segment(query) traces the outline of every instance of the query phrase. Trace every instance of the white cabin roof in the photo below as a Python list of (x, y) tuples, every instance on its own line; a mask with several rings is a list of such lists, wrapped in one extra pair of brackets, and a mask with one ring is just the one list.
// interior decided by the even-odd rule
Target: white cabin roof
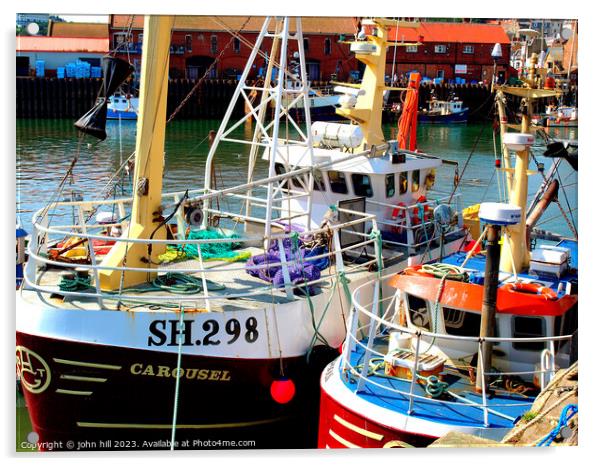
[[(276, 162), (296, 166), (300, 168), (331, 162), (336, 162), (324, 169), (350, 173), (360, 173), (382, 175), (405, 172), (412, 170), (420, 170), (440, 167), (442, 163), (441, 159), (428, 156), (423, 157), (407, 154), (405, 163), (392, 163), (391, 156), (387, 154), (380, 157), (359, 157), (349, 160), (336, 163), (337, 160), (343, 160), (349, 157), (350, 153), (338, 149), (314, 148), (314, 159), (312, 164), (307, 146), (297, 145), (279, 146)], [(268, 148), (263, 155), (263, 160), (268, 160)]]

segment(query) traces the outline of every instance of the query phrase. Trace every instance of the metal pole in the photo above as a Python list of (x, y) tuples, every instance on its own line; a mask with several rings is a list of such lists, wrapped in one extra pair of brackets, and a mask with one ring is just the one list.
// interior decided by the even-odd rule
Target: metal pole
[[(487, 238), (487, 257), (485, 269), (483, 299), (481, 315), (480, 336), (482, 338), (493, 337), (495, 332), (495, 320), (500, 259), (500, 247), (501, 227), (498, 225), (488, 225)], [(492, 342), (485, 342), (482, 346), (481, 356), (478, 361), (476, 387), (477, 392), (481, 392), (485, 390), (489, 376), (485, 374), (490, 373), (492, 356), (491, 352), (492, 346)]]

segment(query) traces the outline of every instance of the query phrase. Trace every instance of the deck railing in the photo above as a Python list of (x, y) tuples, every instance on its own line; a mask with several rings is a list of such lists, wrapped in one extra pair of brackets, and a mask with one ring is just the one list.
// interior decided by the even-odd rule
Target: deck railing
[[(403, 326), (391, 321), (399, 306), (397, 293), (381, 300), (382, 287), (390, 286), (385, 283), (391, 276), (361, 284), (352, 295), (352, 314), (342, 355), (340, 370), (351, 374), (358, 379), (356, 391), (361, 392), (368, 385), (372, 385), (408, 401), (407, 415), (413, 415), (415, 399), (430, 403), (456, 405), (460, 402), (482, 411), (483, 423), (486, 427), (490, 425), (489, 418), (490, 414), (512, 421), (516, 420), (495, 408), (502, 406), (495, 403), (495, 397), (489, 400), (486, 390), (482, 390), (482, 402), (478, 403), (449, 391), (454, 401), (425, 397), (415, 393), (417, 378), (419, 358), (423, 344), (436, 338), (440, 349), (444, 352), (445, 341), (473, 343), (478, 346), (478, 358), (482, 360), (483, 346), (487, 343), (509, 342), (532, 343), (544, 343), (548, 346), (541, 352), (541, 368), (528, 371), (517, 371), (480, 373), (482, 387), (486, 387), (486, 377), (505, 375), (513, 376), (530, 375), (538, 374), (540, 378), (540, 385), (542, 392), (554, 375), (556, 370), (554, 342), (568, 341), (574, 336), (570, 335), (543, 337), (517, 338), (456, 336), (426, 331), (420, 328)], [(390, 335), (391, 331), (397, 331), (412, 338), (414, 364), (409, 391), (400, 390), (389, 384), (379, 383), (376, 377), (368, 375), (369, 360), (373, 358), (383, 358), (387, 356), (375, 348), (375, 339), (379, 336)], [(361, 371), (351, 362), (351, 354), (358, 346), (363, 349), (364, 354), (359, 363)], [(529, 407), (532, 402), (518, 403), (506, 403), (504, 407), (519, 406)], [(372, 295), (372, 300), (366, 303), (360, 303), (361, 296), (365, 296)]]
[[(227, 298), (249, 298), (274, 291), (275, 285), (269, 283), (236, 293), (209, 292), (205, 280), (222, 273), (275, 268), (283, 267), (283, 276), (288, 277), (290, 267), (306, 265), (321, 259), (328, 258), (331, 266), (323, 271), (319, 279), (296, 284), (286, 283), (283, 289), (291, 299), (295, 290), (306, 290), (308, 286), (326, 284), (337, 278), (341, 269), (349, 273), (378, 263), (378, 257), (374, 257), (360, 265), (345, 265), (343, 254), (355, 250), (359, 253), (367, 247), (378, 252), (376, 237), (360, 238), (359, 243), (341, 248), (338, 238), (339, 233), (360, 224), (377, 231), (375, 215), (341, 209), (339, 211), (354, 215), (354, 219), (343, 223), (329, 224), (323, 227), (300, 232), (285, 230), (289, 220), (297, 216), (276, 205), (272, 205), (275, 219), (271, 223), (273, 231), (269, 237), (242, 233), (239, 238), (195, 239), (184, 239), (186, 227), (184, 211), (181, 206), (174, 215), (178, 228), (174, 239), (141, 239), (109, 236), (108, 232), (114, 227), (120, 227), (123, 232), (127, 232), (127, 220), (132, 198), (119, 199), (94, 201), (74, 201), (56, 202), (34, 213), (32, 235), (28, 247), (28, 259), (24, 276), (25, 288), (40, 292), (88, 299), (125, 301), (139, 299), (140, 295), (133, 292), (108, 293), (101, 290), (98, 275), (101, 270), (112, 270), (123, 272), (150, 272), (160, 274), (170, 272), (178, 272), (202, 275), (203, 289), (199, 294), (199, 301), (206, 301), (208, 309), (212, 300)], [(104, 264), (92, 244), (95, 240), (105, 241), (109, 240), (117, 243), (173, 246), (192, 245), (199, 250), (198, 267), (179, 267), (177, 262), (168, 266), (159, 265), (154, 267), (110, 266)], [(203, 263), (200, 247), (205, 244), (240, 243), (241, 247), (255, 246), (266, 251), (270, 243), (279, 245), (282, 261), (253, 266), (211, 262), (209, 266)], [(58, 283), (41, 283), (46, 267), (57, 267), (66, 270), (86, 270), (94, 279), (92, 283), (94, 290), (76, 291), (59, 290)], [(298, 238), (312, 238), (318, 235), (327, 235), (334, 238), (326, 252), (305, 259), (300, 256), (288, 260), (284, 257), (283, 240)], [(48, 256), (48, 245), (76, 237), (88, 251), (89, 263), (78, 263), (58, 261)], [(241, 210), (208, 208), (209, 213), (231, 223), (235, 228), (243, 221), (265, 224), (265, 218), (255, 215), (244, 215)], [(104, 209), (113, 209), (120, 217), (119, 222), (104, 224), (90, 224), (89, 220), (95, 212)], [(241, 207), (250, 198), (261, 207), (266, 208), (266, 199), (228, 192), (216, 197), (233, 199)], [(190, 300), (190, 295), (156, 295), (144, 294), (145, 300), (161, 303), (177, 302), (184, 298)], [(163, 194), (164, 204), (172, 200), (175, 206), (184, 195), (184, 191)], [(207, 196), (206, 192), (200, 189), (188, 192), (189, 198), (196, 195)], [(57, 225), (56, 218), (69, 218), (69, 222)]]

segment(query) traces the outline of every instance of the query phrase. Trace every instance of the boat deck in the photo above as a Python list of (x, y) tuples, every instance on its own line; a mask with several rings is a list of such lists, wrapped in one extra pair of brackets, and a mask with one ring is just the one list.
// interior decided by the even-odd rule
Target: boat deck
[[(540, 283), (555, 291), (558, 290), (560, 284), (562, 284), (561, 291), (557, 293), (560, 298), (566, 293), (568, 283), (576, 283), (578, 276), (577, 272), (578, 266), (578, 245), (577, 241), (566, 239), (556, 244), (557, 246), (570, 249), (569, 270), (560, 277), (550, 274), (540, 275), (531, 273), (528, 271), (517, 273), (517, 277), (523, 281)], [(477, 254), (469, 259), (464, 268), (468, 271), (474, 271), (476, 275), (482, 276), (485, 270), (486, 258), (485, 254)], [(458, 252), (445, 257), (442, 261), (442, 263), (456, 266), (460, 266), (466, 258), (467, 252)], [(499, 272), (499, 278), (500, 284), (514, 282), (514, 276), (510, 273)]]
[[(467, 400), (461, 401), (449, 397), (446, 402), (431, 398), (426, 392), (424, 384), (416, 383), (413, 394), (430, 399), (414, 398), (412, 416), (423, 420), (456, 426), (480, 428), (484, 426), (483, 410), (476, 405), (482, 405), (482, 395), (475, 392), (474, 387), (467, 376), (460, 374), (453, 366), (446, 365), (440, 379), (449, 384), (448, 391)], [(362, 390), (355, 394), (362, 399), (379, 407), (407, 415), (410, 405), (410, 398), (402, 393), (410, 393), (411, 380), (384, 375), (382, 370), (368, 377), (371, 383), (366, 382)], [(489, 428), (511, 428), (516, 420), (529, 410), (535, 398), (530, 396), (494, 389), (487, 397)], [(363, 363), (365, 350), (358, 345), (350, 355), (351, 366), (357, 367)], [(358, 379), (348, 372), (342, 378), (343, 383), (351, 392), (356, 392)], [(380, 353), (387, 353), (387, 343), (386, 338), (375, 339), (373, 348)]]
[[(215, 260), (204, 260), (203, 265), (211, 299), (211, 310), (219, 312), (244, 309), (264, 309), (266, 303), (280, 304), (307, 299), (302, 294), (289, 296), (284, 288), (276, 288), (266, 281), (248, 274), (245, 268), (245, 261), (231, 262)], [(32, 302), (42, 299), (48, 304), (53, 304), (62, 308), (98, 309), (98, 301), (95, 297), (75, 296), (63, 296), (58, 286), (64, 273), (73, 273), (73, 268), (50, 267), (38, 274), (39, 285), (53, 290), (45, 296), (26, 286), (22, 292), (25, 299)], [(206, 299), (203, 291), (193, 294), (178, 294), (160, 290), (149, 292), (137, 291), (130, 289), (122, 293), (126, 295), (135, 296), (142, 300), (150, 301), (150, 296), (173, 298), (160, 301), (167, 307), (177, 307), (184, 302), (193, 307), (196, 303), (198, 308), (206, 308)], [(163, 264), (161, 268), (183, 273), (189, 270), (201, 269), (198, 258)], [(359, 278), (371, 273), (366, 268), (360, 266), (346, 273), (349, 279)], [(103, 300), (104, 307), (108, 309), (117, 309), (117, 295), (107, 293)], [(313, 288), (316, 293), (328, 293), (331, 287), (327, 278)], [(253, 256), (264, 253), (264, 250), (256, 247), (247, 247), (236, 251), (249, 253)], [(322, 271), (322, 279), (330, 274), (336, 274), (333, 264), (329, 269)], [(197, 271), (188, 274), (202, 280), (202, 273)], [(127, 307), (128, 300), (123, 299), (120, 308)], [(212, 284), (224, 285), (224, 289), (216, 289)], [(145, 309), (137, 306), (136, 311)]]

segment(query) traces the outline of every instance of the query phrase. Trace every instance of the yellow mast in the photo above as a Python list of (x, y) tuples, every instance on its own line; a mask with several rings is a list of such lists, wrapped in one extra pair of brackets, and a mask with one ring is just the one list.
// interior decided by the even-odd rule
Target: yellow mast
[[(368, 149), (374, 145), (380, 145), (386, 141), (382, 131), (382, 108), (384, 91), (392, 88), (385, 85), (384, 79), (386, 68), (387, 47), (396, 43), (388, 41), (388, 27), (417, 27), (417, 23), (380, 18), (361, 21), (363, 26), (373, 27), (373, 31), (366, 35), (366, 41), (357, 41), (351, 42), (351, 50), (355, 52), (356, 58), (366, 65), (360, 89), (365, 90), (364, 94), (358, 96), (357, 102), (353, 108), (337, 108), (336, 113), (355, 122), (361, 127), (363, 134), (363, 141), (356, 150), (361, 151)], [(371, 48), (364, 44), (371, 44)], [(349, 84), (341, 83), (345, 86)]]
[[(509, 188), (509, 203), (521, 207), (522, 211), (521, 221), (517, 224), (508, 226), (506, 238), (502, 247), (500, 268), (503, 272), (512, 273), (515, 268), (518, 273), (529, 266), (530, 256), (526, 242), (526, 214), (528, 187), (529, 147), (522, 151), (517, 151), (515, 165), (511, 179), (507, 180), (512, 184)], [(529, 133), (531, 129), (531, 119), (533, 99), (560, 95), (560, 91), (541, 89), (536, 88), (537, 83), (535, 71), (535, 66), (537, 62), (537, 55), (533, 54), (530, 59), (528, 76), (525, 80), (526, 87), (496, 86), (499, 91), (523, 97), (525, 108), (522, 114), (521, 133)]]
[[(166, 227), (158, 228), (161, 220), (161, 203), (168, 80), (169, 62), (169, 49), (174, 16), (145, 16), (141, 73), (140, 102), (137, 129), (133, 201), (130, 224), (125, 233), (129, 239), (145, 239), (153, 235), (153, 239), (166, 239)], [(147, 243), (138, 243), (118, 242), (102, 262), (102, 266), (146, 268), (148, 272), (105, 270), (100, 271), (100, 282), (102, 290), (114, 290), (146, 282), (155, 276), (153, 263), (157, 263), (157, 256), (165, 251), (165, 244), (154, 244), (149, 258)]]

